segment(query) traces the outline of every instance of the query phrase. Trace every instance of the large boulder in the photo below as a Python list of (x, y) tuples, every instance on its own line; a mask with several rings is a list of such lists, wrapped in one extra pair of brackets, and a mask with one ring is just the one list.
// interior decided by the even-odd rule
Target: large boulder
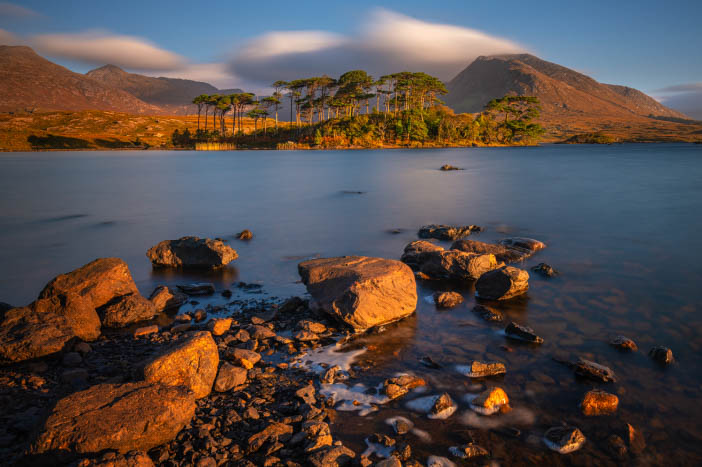
[(528, 283), (529, 275), (527, 271), (509, 266), (506, 266), (487, 272), (481, 276), (476, 283), (476, 297), (489, 300), (505, 300), (525, 293), (529, 287)]
[(444, 248), (433, 243), (423, 240), (418, 240), (410, 243), (405, 247), (404, 252), (401, 258), (401, 261), (407, 264), (414, 269), (418, 269), (421, 265), (423, 256), (426, 253), (437, 251), (444, 251)]
[(56, 295), (49, 298), (40, 299), (25, 307), (15, 308), (5, 312), (0, 328), (0, 358), (10, 361), (20, 361), (40, 357), (58, 352), (76, 338), (86, 341), (93, 341), (100, 336), (100, 320), (90, 300), (74, 293), (69, 292)]
[(51, 455), (54, 459), (76, 457), (81, 454), (97, 453), (107, 449), (126, 453), (133, 450), (147, 451), (152, 448), (171, 441), (177, 434), (194, 416), (196, 404), (192, 393), (185, 387), (140, 382), (123, 384), (100, 384), (70, 395), (58, 401), (39, 433), (31, 449), (31, 453)]
[(303, 262), (298, 267), (302, 280), (318, 307), (350, 326), (356, 331), (363, 331), (370, 328), (396, 321), (412, 314), (416, 308), (417, 302), (416, 282), (411, 269), (405, 264), (398, 261), (371, 257), (347, 256), (334, 258), (317, 259)]
[(463, 226), (455, 226), (431, 224), (421, 227), (418, 232), (418, 236), (421, 238), (433, 238), (441, 240), (456, 240), (468, 236), (473, 232), (478, 232), (482, 230), (481, 227), (473, 225)]
[(132, 293), (119, 297), (101, 308), (102, 323), (105, 327), (114, 328), (119, 328), (127, 326), (131, 324), (152, 319), (158, 313), (153, 303), (138, 293)]
[(149, 382), (166, 384), (176, 386), (182, 385), (190, 389), (194, 394), (196, 398), (201, 398), (206, 396), (210, 393), (217, 374), (219, 363), (219, 352), (216, 344), (209, 331), (199, 331), (173, 345), (160, 355), (149, 362), (144, 368), (144, 379)]
[(482, 254), (468, 253), (456, 250), (445, 250), (425, 253), (421, 255), (420, 260), (421, 260), (420, 271), (433, 279), (439, 279), (458, 280), (462, 281), (469, 280), (476, 280), (487, 272), (493, 270), (499, 266), (495, 256), (491, 254)]
[(93, 307), (98, 308), (120, 296), (132, 293), (139, 293), (126, 263), (118, 258), (99, 258), (71, 272), (58, 276), (48, 283), (40, 294), (39, 298), (46, 298), (63, 293), (72, 292), (91, 300)]
[(166, 240), (159, 243), (147, 251), (147, 256), (155, 267), (203, 268), (216, 268), (225, 266), (239, 257), (236, 251), (221, 241), (191, 236), (187, 236), (176, 240)]
[(523, 253), (499, 244), (493, 244), (472, 240), (464, 239), (455, 241), (451, 246), (451, 250), (457, 250), (469, 253), (482, 254), (493, 254), (499, 262), (509, 263), (521, 261), (528, 256)]

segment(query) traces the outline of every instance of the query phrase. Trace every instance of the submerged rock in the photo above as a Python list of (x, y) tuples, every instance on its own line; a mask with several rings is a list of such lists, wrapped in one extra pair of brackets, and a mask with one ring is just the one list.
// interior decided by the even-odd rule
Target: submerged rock
[(457, 370), (461, 373), (469, 377), (475, 378), (479, 378), (504, 374), (507, 372), (504, 364), (499, 362), (489, 362), (485, 363), (478, 361), (474, 361), (469, 365), (461, 365), (457, 366)]
[(580, 358), (575, 364), (574, 369), (576, 375), (597, 381), (604, 382), (616, 382), (615, 372), (608, 367), (589, 360)]
[(621, 350), (626, 351), (631, 351), (633, 352), (638, 350), (636, 343), (631, 339), (622, 335), (616, 335), (610, 342), (611, 345)]
[(303, 281), (314, 300), (314, 305), (348, 325), (358, 332), (396, 321), (410, 315), (415, 311), (417, 303), (416, 283), (411, 268), (399, 261), (376, 258), (352, 256), (334, 258), (318, 259), (300, 263), (298, 270)]
[(499, 266), (494, 255), (490, 254), (482, 254), (482, 255), (454, 250), (444, 250), (424, 253), (419, 258), (421, 262), (419, 266), (420, 271), (433, 279), (442, 279), (462, 281), (471, 281), (476, 280), (489, 271), (493, 270)]
[(438, 251), (444, 251), (444, 248), (428, 241), (422, 240), (410, 242), (405, 248), (401, 260), (403, 262), (407, 264), (414, 269), (418, 269), (421, 265), (423, 261), (422, 256), (427, 253)]
[(436, 292), (433, 296), (434, 301), (438, 308), (451, 308), (456, 306), (463, 302), (463, 296), (456, 292)]
[(177, 288), (182, 292), (188, 295), (193, 296), (211, 295), (214, 294), (215, 290), (214, 284), (210, 283), (194, 283), (192, 284), (177, 285)]
[(147, 251), (147, 256), (155, 267), (205, 268), (218, 268), (226, 265), (238, 258), (236, 251), (221, 241), (191, 236), (187, 236), (176, 240), (166, 240), (159, 243)]
[(510, 338), (527, 342), (538, 344), (544, 343), (544, 339), (536, 335), (533, 329), (527, 326), (521, 325), (514, 322), (510, 322), (510, 324), (506, 327), (505, 331), (505, 335)]
[(498, 262), (511, 263), (522, 261), (526, 257), (525, 254), (510, 248), (497, 244), (492, 244), (474, 240), (465, 239), (455, 241), (451, 246), (451, 250), (457, 250), (470, 253), (481, 254), (494, 254)]
[(510, 266), (506, 266), (487, 272), (480, 276), (476, 284), (476, 297), (488, 300), (506, 300), (525, 293), (529, 287), (528, 281), (530, 276), (526, 271)]
[(649, 356), (655, 361), (661, 364), (666, 365), (673, 363), (674, 359), (672, 350), (666, 347), (662, 346), (657, 346), (652, 348), (649, 352)]
[(545, 277), (554, 277), (560, 273), (554, 269), (546, 263), (539, 263), (539, 264), (531, 268), (531, 270)]
[(448, 393), (442, 393), (436, 400), (430, 409), (429, 418), (435, 418), (444, 419), (449, 417), (455, 411), (457, 407), (453, 401)]
[(188, 300), (188, 298), (186, 294), (177, 291), (166, 286), (158, 286), (152, 293), (149, 298), (149, 299), (153, 304), (158, 312), (163, 312), (169, 310), (174, 310), (178, 308)]
[(584, 415), (589, 416), (607, 415), (616, 412), (618, 406), (619, 400), (617, 396), (598, 389), (594, 389), (586, 393), (580, 405)]
[(110, 302), (101, 308), (100, 311), (103, 326), (110, 328), (121, 328), (135, 323), (152, 319), (158, 314), (156, 308), (151, 301), (146, 299), (138, 293), (131, 293), (120, 297)]
[(473, 399), (470, 403), (471, 409), (484, 415), (491, 415), (501, 410), (505, 407), (508, 407), (509, 399), (507, 395), (503, 389), (499, 387), (493, 387), (485, 390)]
[(524, 252), (526, 254), (532, 254), (547, 247), (543, 242), (529, 238), (523, 237), (512, 237), (510, 238), (506, 238), (500, 241), (499, 243), (504, 246), (515, 250)]
[(576, 427), (569, 426), (567, 427), (554, 427), (547, 430), (544, 436), (544, 443), (548, 448), (561, 454), (566, 454), (576, 451), (582, 447), (586, 440), (586, 439), (582, 432)]
[(479, 314), (484, 320), (494, 322), (500, 322), (504, 320), (504, 316), (501, 312), (480, 304), (476, 304), (472, 309), (472, 311)]
[(445, 164), (440, 167), (441, 172), (442, 171), (454, 171), (465, 170), (462, 168), (456, 167), (449, 164)]
[(463, 226), (452, 226), (446, 225), (432, 224), (421, 227), (418, 232), (419, 238), (434, 238), (440, 240), (456, 240), (468, 236), (472, 233), (482, 231), (481, 227), (473, 225)]

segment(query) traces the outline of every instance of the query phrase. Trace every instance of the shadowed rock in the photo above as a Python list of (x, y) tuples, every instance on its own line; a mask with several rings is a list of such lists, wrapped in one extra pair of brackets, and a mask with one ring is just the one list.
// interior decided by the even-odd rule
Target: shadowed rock
[(492, 300), (506, 300), (525, 293), (529, 287), (528, 281), (530, 276), (526, 271), (510, 266), (506, 266), (487, 272), (480, 276), (476, 284), (476, 296), (483, 299)]
[(518, 251), (521, 251), (527, 254), (532, 254), (546, 247), (544, 243), (530, 238), (522, 237), (512, 237), (510, 238), (506, 238), (500, 241), (499, 243), (504, 246)]
[(410, 242), (405, 248), (401, 260), (401, 261), (407, 264), (414, 269), (418, 269), (421, 265), (423, 261), (421, 256), (425, 253), (429, 253), (435, 251), (444, 251), (444, 248), (428, 241), (422, 240)]
[(468, 236), (473, 232), (478, 232), (482, 230), (481, 227), (473, 225), (463, 226), (455, 226), (432, 224), (421, 227), (418, 232), (419, 238), (434, 238), (440, 240), (456, 240)]
[(76, 467), (153, 467), (154, 464), (148, 454), (142, 451), (132, 451), (126, 454), (122, 454), (111, 451), (106, 453), (100, 457), (95, 459), (83, 459), (76, 464)]
[(548, 448), (562, 454), (566, 454), (580, 449), (587, 439), (577, 427), (553, 427), (546, 431), (544, 438), (544, 442)]
[(539, 344), (543, 343), (545, 341), (541, 337), (536, 335), (533, 329), (529, 327), (524, 325), (520, 325), (514, 322), (510, 322), (510, 324), (506, 327), (505, 331), (505, 335), (510, 338), (527, 342)]
[(149, 320), (158, 314), (156, 308), (151, 301), (144, 298), (138, 293), (133, 293), (119, 297), (101, 308), (102, 322), (105, 327), (114, 328), (121, 328), (137, 322)]
[(232, 365), (227, 362), (222, 362), (219, 369), (214, 385), (215, 392), (225, 392), (237, 386), (245, 384), (247, 379), (247, 370), (243, 368)]
[(621, 350), (634, 352), (638, 350), (636, 343), (631, 339), (625, 336), (621, 335), (616, 335), (610, 342), (611, 345)]
[(344, 446), (332, 446), (320, 450), (310, 455), (307, 460), (312, 467), (341, 467), (351, 465), (352, 459), (355, 458), (355, 453)]
[(218, 240), (189, 236), (174, 240), (166, 240), (159, 243), (147, 251), (147, 256), (155, 267), (197, 268), (201, 269), (214, 268), (225, 266), (238, 257), (237, 252), (229, 246)]
[(172, 289), (166, 286), (159, 286), (154, 290), (149, 298), (159, 313), (168, 310), (174, 310), (178, 308), (188, 300), (187, 295)]
[(482, 254), (494, 254), (498, 262), (511, 263), (521, 261), (527, 257), (527, 256), (520, 252), (498, 244), (492, 244), (474, 240), (463, 239), (455, 241), (451, 246), (451, 250), (457, 250), (469, 253)]
[(663, 365), (668, 365), (673, 363), (674, 359), (672, 350), (666, 347), (662, 346), (656, 346), (650, 350), (649, 355), (652, 359), (659, 363)]
[(574, 369), (576, 374), (582, 377), (602, 382), (616, 382), (615, 372), (608, 367), (589, 360), (580, 358), (575, 364)]
[(468, 253), (456, 250), (446, 250), (425, 253), (421, 255), (420, 271), (433, 279), (441, 279), (463, 281), (469, 281), (476, 280), (489, 271), (493, 270), (499, 266), (494, 255), (490, 254), (485, 254), (481, 255), (472, 253)]
[(433, 296), (434, 301), (438, 308), (451, 308), (456, 306), (463, 302), (463, 296), (456, 292), (436, 292)]

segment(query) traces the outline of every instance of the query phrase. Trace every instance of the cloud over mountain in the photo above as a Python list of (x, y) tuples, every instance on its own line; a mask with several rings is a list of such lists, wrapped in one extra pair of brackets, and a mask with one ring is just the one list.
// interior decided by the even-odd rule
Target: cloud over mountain
[(654, 91), (657, 98), (665, 105), (676, 109), (698, 120), (702, 120), (702, 81), (695, 83), (689, 83), (670, 86)]

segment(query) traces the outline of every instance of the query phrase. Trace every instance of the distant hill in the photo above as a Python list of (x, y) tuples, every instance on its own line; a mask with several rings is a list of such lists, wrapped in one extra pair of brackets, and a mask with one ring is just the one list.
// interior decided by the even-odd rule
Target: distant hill
[(35, 53), (31, 48), (23, 46), (0, 46), (0, 111), (5, 112), (43, 110), (86, 110), (91, 109), (126, 112), (134, 114), (156, 114), (161, 112), (160, 108), (145, 102), (125, 91), (111, 87), (46, 60)]
[(551, 117), (573, 114), (596, 114), (602, 116), (655, 116), (688, 119), (684, 114), (668, 108), (638, 90), (623, 86), (603, 84), (583, 74), (559, 65), (542, 60), (530, 54), (480, 56), (447, 84), (448, 94), (445, 100), (456, 112), (479, 112), (490, 99), (510, 94), (535, 96), (540, 99), (544, 114)]
[(85, 75), (108, 86), (126, 91), (145, 102), (164, 108), (170, 114), (192, 114), (196, 108), (191, 103), (193, 98), (202, 94), (229, 94), (243, 92), (239, 89), (230, 89), (220, 90), (208, 83), (184, 79), (160, 77), (156, 78), (127, 72), (114, 65), (106, 65), (90, 71)]

